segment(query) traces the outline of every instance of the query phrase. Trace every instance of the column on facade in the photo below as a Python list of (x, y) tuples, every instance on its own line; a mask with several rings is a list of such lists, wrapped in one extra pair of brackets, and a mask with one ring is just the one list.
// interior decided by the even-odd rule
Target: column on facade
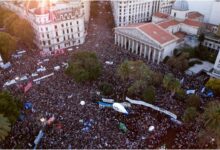
[(131, 39), (129, 37), (128, 42), (128, 49), (130, 52), (131, 46)]
[(121, 46), (123, 49), (124, 38), (123, 34), (121, 37), (122, 37), (121, 42)]
[(135, 49), (135, 42), (136, 41), (132, 40), (132, 53), (134, 53)]
[(147, 52), (147, 47), (148, 46), (144, 45), (144, 58), (146, 58)]
[(158, 52), (157, 64), (159, 64), (161, 60), (161, 51), (158, 51)]
[(157, 50), (153, 48), (153, 59), (152, 61), (154, 64), (156, 55)]
[(127, 49), (127, 37), (124, 37), (124, 48)]
[(117, 34), (115, 32), (115, 46), (117, 43)]
[(140, 54), (138, 55), (142, 56), (142, 55), (143, 51), (142, 53), (143, 49), (143, 43), (140, 43)]
[(151, 58), (151, 47), (149, 45), (148, 50), (148, 62), (150, 62)]
[(120, 38), (121, 38), (119, 34), (117, 36), (117, 45), (120, 46)]
[(138, 48), (139, 44), (138, 41), (135, 41), (136, 44), (135, 49), (135, 53), (138, 54)]

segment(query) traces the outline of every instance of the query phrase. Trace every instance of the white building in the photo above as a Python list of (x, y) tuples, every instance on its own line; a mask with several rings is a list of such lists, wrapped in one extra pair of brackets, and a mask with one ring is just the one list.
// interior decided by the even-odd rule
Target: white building
[[(156, 13), (153, 17), (153, 23), (141, 23), (133, 24), (121, 27), (115, 27), (115, 44), (116, 44), (129, 51), (147, 59), (149, 62), (158, 63), (162, 61), (166, 56), (172, 56), (174, 49), (183, 44), (189, 41), (186, 39), (185, 41), (185, 36), (197, 36), (200, 30), (202, 23), (196, 20), (188, 18), (187, 14), (189, 13), (185, 1), (179, 1), (175, 2), (174, 6), (182, 6), (180, 7), (176, 7), (172, 12), (173, 16), (169, 16), (166, 14), (160, 13)], [(181, 4), (175, 4), (179, 2)], [(181, 14), (185, 13), (185, 15)]]
[(220, 78), (220, 51), (219, 51), (214, 65), (213, 75), (218, 76), (216, 77)]
[(40, 50), (48, 51), (52, 51), (66, 48), (70, 47), (84, 43), (86, 34), (85, 25), (86, 21), (88, 21), (89, 14), (85, 13), (85, 11), (88, 11), (89, 4), (83, 5), (80, 0), (75, 0), (77, 1), (73, 1), (57, 2), (52, 4), (44, 5), (37, 6), (36, 8), (28, 9), (25, 7), (24, 3), (15, 4), (11, 2), (4, 2), (4, 6), (10, 9), (15, 12), (20, 16), (28, 20), (32, 25), (35, 31), (36, 35), (35, 41), (34, 41)]
[(164, 13), (170, 14), (172, 7), (173, 0), (116, 0), (112, 0), (111, 2), (112, 10), (114, 18), (115, 24), (117, 26), (122, 26), (130, 24), (143, 22), (147, 22), (151, 21), (152, 17), (153, 14), (157, 12), (161, 11)]
[(149, 62), (158, 63), (162, 61), (166, 56), (171, 56), (173, 55), (173, 51), (176, 46), (178, 38), (162, 28), (160, 26), (153, 23), (143, 23), (141, 24), (136, 24), (120, 27), (116, 27), (115, 30), (115, 44), (116, 44), (142, 57), (146, 58)]
[(220, 16), (219, 18), (220, 10), (220, 1), (218, 0), (202, 0), (204, 1), (198, 0), (187, 0), (189, 5), (189, 10), (192, 11), (196, 11), (204, 15), (204, 21), (211, 24), (218, 25), (220, 24)]

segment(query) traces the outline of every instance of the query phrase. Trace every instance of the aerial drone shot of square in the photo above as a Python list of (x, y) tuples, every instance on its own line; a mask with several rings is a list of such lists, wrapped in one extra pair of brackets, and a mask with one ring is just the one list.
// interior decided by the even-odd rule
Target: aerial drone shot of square
[(220, 149), (220, 144), (220, 16), (220, 0), (0, 0), (0, 149)]

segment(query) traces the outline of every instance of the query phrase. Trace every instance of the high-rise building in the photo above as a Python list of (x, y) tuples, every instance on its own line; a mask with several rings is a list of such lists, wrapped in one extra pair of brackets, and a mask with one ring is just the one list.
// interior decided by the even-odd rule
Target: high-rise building
[(163, 13), (170, 14), (172, 8), (173, 0), (117, 0), (119, 1), (112, 0), (111, 2), (112, 10), (114, 18), (115, 24), (117, 26), (122, 26), (134, 23), (147, 22), (151, 21), (152, 17), (153, 14), (157, 12), (162, 11)]
[(29, 8), (26, 3), (22, 1), (20, 2), (13, 2), (5, 1), (2, 5), (13, 11), (21, 17), (25, 18), (30, 22), (33, 27), (36, 34), (36, 37), (34, 41), (40, 50), (48, 51), (52, 51), (66, 48), (84, 43), (86, 34), (85, 24), (89, 21), (89, 1), (85, 1), (79, 0), (72, 1), (68, 0), (59, 2), (59, 1), (52, 3), (46, 3), (40, 0), (34, 7)]

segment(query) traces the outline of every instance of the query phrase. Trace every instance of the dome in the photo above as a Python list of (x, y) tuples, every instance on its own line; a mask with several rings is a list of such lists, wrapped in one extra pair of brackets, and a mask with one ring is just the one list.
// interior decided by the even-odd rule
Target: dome
[(188, 3), (186, 0), (176, 0), (174, 4), (173, 5), (173, 9), (181, 11), (185, 11), (189, 10)]

